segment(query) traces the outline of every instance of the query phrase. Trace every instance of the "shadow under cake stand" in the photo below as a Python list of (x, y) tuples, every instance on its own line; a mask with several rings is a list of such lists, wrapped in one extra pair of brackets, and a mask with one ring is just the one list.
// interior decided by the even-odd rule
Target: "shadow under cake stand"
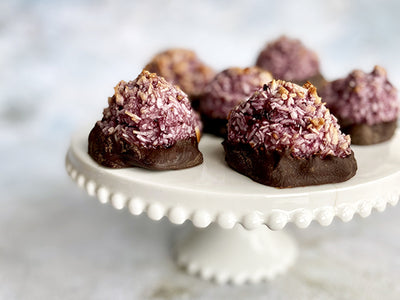
[(66, 169), (71, 178), (91, 196), (96, 196), (101, 203), (111, 203), (114, 208), (119, 209), (128, 208), (133, 215), (138, 215), (144, 212), (153, 220), (159, 220), (166, 215), (173, 224), (181, 224), (190, 219), (197, 229), (177, 244), (177, 262), (191, 274), (196, 274), (205, 279), (212, 279), (219, 283), (230, 282), (237, 285), (246, 282), (254, 283), (274, 278), (278, 274), (285, 272), (295, 261), (297, 254), (297, 246), (293, 239), (284, 232), (278, 230), (283, 229), (288, 222), (292, 222), (301, 228), (306, 228), (314, 219), (324, 226), (328, 226), (336, 215), (345, 222), (350, 221), (356, 212), (363, 217), (369, 216), (373, 207), (382, 212), (388, 203), (394, 206), (398, 203), (400, 192), (400, 131), (389, 142), (370, 146), (353, 146), (358, 165), (357, 174), (351, 179), (343, 183), (288, 189), (277, 189), (259, 184), (229, 168), (224, 161), (224, 153), (220, 138), (204, 135), (199, 146), (204, 156), (204, 164), (193, 168), (174, 171), (151, 171), (139, 168), (111, 169), (100, 166), (87, 155), (87, 140), (89, 129), (78, 131), (73, 137), (66, 158)]

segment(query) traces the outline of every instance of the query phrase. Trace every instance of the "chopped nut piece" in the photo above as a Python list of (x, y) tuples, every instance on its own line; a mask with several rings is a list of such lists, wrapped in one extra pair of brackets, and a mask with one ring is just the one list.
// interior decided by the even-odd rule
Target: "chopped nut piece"
[(289, 94), (288, 90), (282, 86), (280, 86), (278, 90), (278, 91), (282, 96), (283, 94), (288, 95)]
[(314, 119), (310, 119), (312, 120), (310, 121), (318, 130), (324, 125), (325, 121), (323, 118), (318, 118)]
[(126, 114), (131, 117), (132, 120), (136, 123), (140, 121), (141, 119), (140, 117), (133, 113), (129, 111), (125, 110), (125, 114)]

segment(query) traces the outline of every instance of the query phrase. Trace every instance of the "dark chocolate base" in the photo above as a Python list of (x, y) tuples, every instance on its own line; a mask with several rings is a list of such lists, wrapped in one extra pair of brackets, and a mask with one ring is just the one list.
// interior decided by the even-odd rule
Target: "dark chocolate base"
[(345, 134), (350, 134), (351, 138), (351, 143), (358, 145), (370, 145), (380, 143), (389, 140), (394, 134), (397, 127), (397, 120), (389, 122), (384, 122), (377, 124), (372, 125), (362, 124), (348, 124), (348, 122), (338, 119), (341, 129)]
[(314, 85), (317, 89), (318, 90), (320, 90), (327, 81), (325, 79), (322, 75), (323, 74), (318, 73), (310, 78), (304, 80), (294, 81), (293, 82), (301, 86), (302, 86), (308, 81)]
[(297, 187), (322, 184), (343, 182), (349, 179), (355, 175), (357, 169), (357, 165), (353, 151), (347, 158), (341, 158), (333, 156), (328, 156), (324, 159), (316, 155), (306, 159), (293, 157), (289, 151), (283, 151), (257, 150), (246, 144), (231, 144), (226, 139), (223, 143), (226, 155), (225, 157), (226, 161), (231, 168), (255, 181), (265, 185), (281, 188)]
[(160, 147), (153, 149), (143, 148), (133, 144), (129, 144), (122, 140), (116, 140), (114, 135), (104, 135), (97, 123), (89, 135), (88, 154), (98, 163), (104, 166), (112, 168), (116, 168), (139, 167), (154, 170), (173, 170), (193, 167), (202, 163), (203, 159), (202, 153), (198, 149), (198, 143), (196, 137), (184, 140), (180, 140), (170, 147)]
[(204, 133), (208, 133), (221, 137), (225, 138), (227, 134), (227, 127), (228, 119), (212, 118), (204, 114), (201, 114), (201, 118), (203, 125), (203, 131)]
[(191, 101), (191, 106), (194, 110), (198, 112), (199, 111), (200, 101), (200, 96), (191, 95), (190, 97), (189, 95), (190, 103)]

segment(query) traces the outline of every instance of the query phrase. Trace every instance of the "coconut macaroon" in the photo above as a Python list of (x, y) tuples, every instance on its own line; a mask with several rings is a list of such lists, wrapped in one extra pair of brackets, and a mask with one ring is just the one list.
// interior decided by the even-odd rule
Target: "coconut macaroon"
[(156, 73), (164, 78), (171, 83), (179, 86), (189, 97), (194, 107), (197, 107), (198, 103), (197, 97), (202, 93), (206, 84), (214, 77), (215, 73), (212, 68), (211, 68), (205, 64), (199, 59), (194, 51), (186, 49), (180, 49), (170, 49), (157, 54), (152, 59), (144, 68), (150, 72)]
[(399, 116), (399, 101), (396, 88), (388, 81), (385, 69), (379, 66), (375, 66), (371, 73), (365, 73), (359, 70), (354, 70), (345, 78), (336, 80), (325, 85), (321, 92), (321, 94), (334, 115), (337, 117), (343, 131), (351, 135), (353, 144), (366, 145), (375, 144), (389, 140), (393, 135), (397, 126), (397, 120)]
[(308, 82), (302, 87), (292, 83), (279, 80), (273, 80), (254, 93), (247, 101), (240, 104), (231, 111), (228, 123), (228, 132), (227, 137), (223, 143), (225, 150), (227, 163), (232, 168), (258, 182), (266, 185), (283, 188), (341, 182), (347, 180), (355, 175), (357, 167), (353, 152), (350, 147), (350, 137), (341, 133), (336, 119), (325, 106), (316, 92), (316, 88)]
[(109, 106), (104, 109), (102, 120), (97, 122), (89, 135), (89, 142), (88, 153), (95, 161), (104, 166), (113, 168), (138, 167), (157, 170), (178, 169), (192, 167), (202, 163), (203, 159), (202, 155), (198, 149), (198, 144), (200, 136), (199, 121), (190, 105), (187, 95), (178, 88), (156, 74), (144, 70), (135, 80), (127, 82), (121, 80), (115, 88), (115, 94), (108, 99)]
[(320, 72), (319, 60), (317, 54), (313, 51), (305, 47), (299, 39), (293, 39), (283, 36), (276, 40), (267, 44), (260, 53), (256, 61), (256, 65), (272, 73), (275, 79), (279, 79), (296, 83), (301, 85), (309, 81), (315, 86), (319, 88), (326, 82)]
[(227, 120), (230, 110), (243, 101), (247, 100), (249, 96), (266, 83), (272, 80), (271, 74), (257, 67), (242, 68), (232, 67), (217, 74), (211, 82), (204, 88), (204, 94), (200, 97), (199, 106), (199, 110), (204, 126), (204, 132), (211, 133), (223, 137), (226, 135), (226, 130)]

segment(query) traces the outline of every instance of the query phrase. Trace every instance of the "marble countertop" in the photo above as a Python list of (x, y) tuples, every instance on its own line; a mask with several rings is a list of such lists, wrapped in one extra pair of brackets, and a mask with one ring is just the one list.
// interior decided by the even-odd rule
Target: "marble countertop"
[(400, 41), (398, 37), (400, 1), (384, 1), (378, 6), (372, 1), (283, 1), (265, 4), (260, 1), (194, 1), (189, 3), (183, 0), (161, 1), (19, 1), (0, 2), (0, 149), (1, 159), (0, 186), (2, 191), (0, 217), (0, 299), (289, 299), (400, 299), (400, 210), (389, 206), (384, 213), (373, 212), (368, 218), (355, 217), (349, 224), (336, 220), (327, 228), (314, 223), (308, 229), (286, 228), (299, 242), (299, 259), (290, 271), (270, 282), (252, 286), (219, 286), (187, 275), (176, 267), (173, 258), (173, 243), (191, 224), (173, 225), (166, 220), (155, 222), (145, 216), (133, 217), (127, 210), (117, 211), (88, 197), (68, 177), (64, 168), (64, 159), (72, 132), (100, 118), (101, 112), (118, 81), (134, 79), (147, 60), (156, 52), (167, 47), (178, 46), (195, 49), (202, 59), (219, 70), (233, 65), (245, 66), (253, 63), (258, 52), (266, 42), (284, 33), (301, 39), (319, 53), (323, 73), (330, 79), (343, 76), (356, 67), (368, 71), (376, 64), (384, 65), (394, 86), (400, 87)]

